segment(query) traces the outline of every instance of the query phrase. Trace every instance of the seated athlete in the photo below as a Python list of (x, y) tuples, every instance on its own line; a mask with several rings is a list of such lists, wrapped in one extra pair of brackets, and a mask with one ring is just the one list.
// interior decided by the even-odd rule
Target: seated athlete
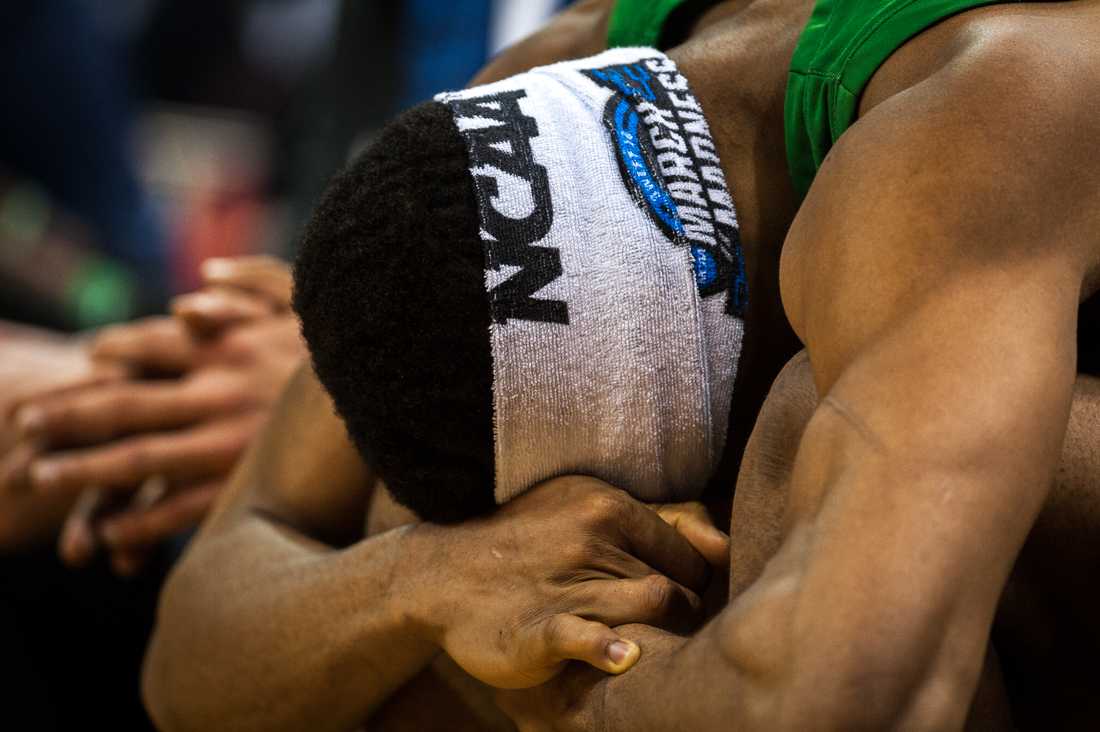
[[(807, 297), (815, 306), (811, 323), (814, 337), (807, 337), (811, 362), (823, 400), (802, 439), (791, 482), (790, 527), (771, 566), (742, 597), (692, 641), (668, 654), (659, 654), (650, 666), (657, 674), (627, 674), (609, 683), (625, 691), (606, 697), (609, 704), (622, 704), (631, 712), (603, 709), (603, 720), (638, 726), (639, 722), (664, 730), (677, 723), (703, 730), (746, 714), (760, 726), (799, 726), (803, 714), (826, 726), (907, 723), (937, 727), (962, 724), (976, 683), (994, 607), (1008, 569), (1042, 501), (1029, 503), (1023, 519), (996, 509), (1003, 505), (1003, 495), (1040, 485), (1046, 490), (1050, 476), (1044, 477), (1041, 468), (1051, 451), (1049, 422), (1058, 416), (1045, 413), (1035, 395), (1050, 396), (1035, 385), (1018, 393), (1022, 387), (1016, 380), (1029, 377), (1041, 382), (1054, 369), (1012, 368), (962, 379), (968, 389), (953, 391), (942, 382), (945, 377), (967, 376), (967, 370), (990, 365), (977, 354), (961, 359), (972, 340), (979, 340), (987, 351), (996, 352), (999, 340), (989, 340), (988, 332), (1002, 334), (998, 320), (982, 309), (967, 308), (967, 320), (953, 329), (942, 330), (948, 320), (937, 320), (935, 349), (929, 350), (927, 341), (906, 342), (905, 333), (891, 340), (893, 321), (868, 329), (867, 318), (883, 316), (873, 298), (887, 296), (885, 303), (900, 308), (894, 289), (899, 283), (884, 275), (896, 265), (897, 252), (905, 252), (906, 239), (887, 225), (897, 223), (893, 218), (881, 224), (878, 236), (888, 236), (899, 248), (875, 271), (874, 287), (867, 288), (867, 277), (860, 280), (857, 299), (847, 290), (838, 291), (836, 299), (821, 299), (833, 280), (849, 284), (848, 272), (830, 270), (830, 277), (803, 281), (793, 288), (796, 298), (787, 297), (788, 306), (797, 316), (806, 304), (799, 297)], [(712, 120), (719, 119), (716, 145), (726, 161), (726, 176), (732, 188), (757, 194), (748, 198), (753, 202), (770, 199), (775, 208), (741, 206), (743, 218), (757, 215), (756, 231), (782, 232), (782, 215), (793, 207), (793, 195), (784, 206), (783, 183), (773, 183), (774, 188), (754, 184), (754, 175), (780, 167), (779, 177), (763, 176), (762, 180), (785, 180), (782, 169), (786, 161), (769, 145), (765, 121), (777, 123), (775, 100), (783, 91), (782, 64), (758, 49), (778, 47), (777, 58), (788, 57), (809, 5), (764, 1), (740, 4), (739, 13), (712, 30), (710, 40), (721, 38), (723, 44), (700, 42), (686, 46), (673, 55)], [(239, 501), (235, 511), (227, 511), (208, 530), (210, 539), (196, 548), (190, 572), (181, 571), (177, 584), (188, 585), (197, 598), (189, 600), (187, 591), (170, 592), (165, 609), (180, 619), (188, 608), (199, 608), (203, 593), (218, 585), (203, 581), (199, 571), (217, 556), (225, 557), (252, 544), (257, 547), (266, 534), (254, 517), (259, 513), (301, 528), (318, 518), (286, 497), (274, 512), (272, 506)], [(659, 671), (665, 663), (689, 663), (689, 667), (729, 676), (728, 686), (709, 684), (715, 696), (689, 710), (675, 705), (665, 695), (674, 686), (689, 679)], [(944, 431), (929, 431), (919, 420), (930, 417), (905, 398), (907, 391), (890, 390), (917, 384), (936, 388), (920, 393), (937, 397), (932, 403), (961, 407), (945, 417), (934, 410), (931, 415), (942, 419), (936, 426)], [(279, 574), (278, 563), (266, 565), (273, 577), (284, 579), (251, 598), (251, 609), (274, 606), (285, 610), (290, 594), (306, 588)], [(869, 382), (858, 368), (849, 376), (850, 363), (842, 355), (861, 365), (858, 357), (891, 353), (891, 349), (926, 344), (917, 357), (888, 361), (885, 373), (875, 373), (873, 359), (867, 367), (876, 377)], [(966, 293), (967, 278), (975, 275), (971, 261), (945, 245), (936, 250), (950, 265), (951, 277), (946, 279)], [(750, 286), (754, 282), (753, 261), (758, 274), (766, 271), (770, 261), (774, 267), (779, 248), (764, 248), (757, 239), (755, 250), (744, 236)], [(317, 555), (317, 547), (299, 541), (284, 545), (283, 562), (296, 555), (304, 561), (313, 549), (311, 560), (334, 567), (344, 555)], [(929, 284), (930, 289), (916, 291), (923, 297), (911, 303), (913, 310), (897, 310), (898, 323), (918, 316), (914, 329), (920, 335), (924, 308), (938, 290)], [(1037, 329), (1022, 341), (1015, 330), (1007, 341), (1013, 348), (1037, 356), (1032, 349), (1035, 343), (1047, 343), (1048, 329)], [(516, 500), (488, 522), (522, 513), (524, 507), (549, 493), (546, 487)], [(754, 79), (740, 98), (721, 93), (721, 74)], [(954, 481), (977, 481), (974, 489), (969, 483), (963, 482), (965, 500), (955, 501), (945, 516), (947, 502), (936, 492)], [(288, 715), (303, 713), (301, 703), (315, 703), (320, 695), (316, 689), (301, 690), (301, 696), (281, 701)], [(894, 488), (885, 493), (868, 492), (866, 471), (875, 468), (875, 485), (896, 485), (907, 480), (923, 488)], [(240, 611), (220, 616), (218, 633), (229, 634), (243, 630)], [(943, 17), (941, 8), (916, 20), (901, 16), (910, 23), (911, 36)], [(994, 386), (1006, 393), (1005, 408), (997, 410), (1001, 394), (994, 401), (974, 402)], [(982, 535), (983, 552), (966, 551), (960, 536)], [(818, 462), (859, 455), (860, 459), (822, 472)], [(842, 228), (825, 241), (833, 248), (850, 241), (852, 232)], [(1014, 428), (988, 430), (988, 424), (974, 417), (998, 418)], [(274, 545), (247, 555), (265, 561), (275, 560)], [(154, 646), (151, 672), (173, 673), (164, 662), (157, 663), (158, 646)], [(385, 593), (385, 585), (372, 585), (387, 597), (399, 597), (401, 603), (417, 596), (416, 593)], [(739, 149), (739, 141), (751, 141), (750, 154), (739, 158), (726, 152)], [(788, 240), (788, 258), (799, 233), (808, 235), (798, 224)], [(1034, 439), (1013, 443), (1005, 450), (1004, 440), (1025, 433)], [(878, 390), (878, 399), (858, 401), (861, 390)], [(997, 491), (981, 490), (995, 468)], [(905, 283), (919, 282), (920, 271), (905, 270)], [(954, 352), (955, 359), (929, 370), (928, 365)], [(251, 630), (248, 642), (260, 643), (265, 631)], [(843, 177), (846, 183), (859, 183), (859, 168)], [(962, 456), (982, 456), (977, 460), (961, 460), (957, 450), (968, 445), (969, 451)], [(866, 211), (858, 220), (872, 222), (880, 211)], [(1013, 272), (1021, 282), (1030, 282), (1031, 271)], [(827, 216), (812, 231), (829, 233)], [(777, 287), (752, 290), (762, 292), (766, 304)], [(993, 220), (978, 230), (983, 237), (995, 229)], [(893, 212), (907, 210), (902, 200), (891, 202)], [(153, 680), (159, 687), (180, 686), (170, 680)], [(966, 228), (968, 245), (982, 237)], [(824, 378), (820, 369), (830, 365), (836, 372)], [(816, 201), (814, 193), (823, 189), (816, 183), (807, 205)], [(883, 417), (866, 421), (884, 408), (890, 413)], [(866, 668), (885, 669), (884, 674), (866, 674)], [(955, 333), (966, 333), (968, 343), (960, 344)], [(1043, 287), (1049, 308), (1056, 299)], [(1002, 262), (993, 271), (1007, 271), (1013, 268)], [(918, 445), (920, 453), (905, 452), (906, 446)], [(878, 337), (888, 337), (884, 345), (872, 347)], [(887, 603), (868, 591), (885, 592)], [(864, 194), (882, 194), (875, 188), (863, 188)], [(1077, 261), (1068, 255), (1062, 264), (1067, 267)], [(662, 683), (666, 688), (646, 688), (647, 683)], [(919, 566), (912, 565), (914, 555), (925, 559)], [(921, 372), (912, 373), (910, 364), (921, 364)], [(1059, 273), (1072, 283), (1073, 271)], [(386, 669), (401, 678), (401, 667)], [(852, 262), (836, 250), (837, 261)], [(293, 477), (281, 479), (285, 487), (294, 483)], [(662, 709), (651, 708), (654, 700), (661, 699)], [(570, 720), (558, 720), (555, 724), (568, 728)], [(927, 265), (927, 258), (905, 260)], [(312, 533), (324, 534), (321, 521)], [(672, 721), (661, 714), (681, 713)], [(855, 130), (845, 140), (862, 138)], [(815, 210), (803, 208), (802, 220)], [(921, 533), (934, 529), (934, 540)], [(988, 14), (995, 29), (997, 13)], [(936, 259), (932, 272), (945, 265)], [(920, 119), (920, 114), (905, 115), (904, 119)], [(776, 74), (775, 83), (768, 82), (768, 73)], [(330, 662), (341, 656), (313, 659)], [(929, 642), (932, 638), (944, 638), (943, 644)], [(421, 529), (420, 536), (440, 529)], [(390, 637), (401, 630), (390, 625)], [(438, 636), (445, 647), (448, 633)], [(288, 538), (283, 530), (273, 540)], [(861, 125), (860, 134), (875, 125)], [(799, 259), (793, 259), (796, 274), (799, 271)], [(869, 26), (890, 28), (888, 22)], [(726, 55), (712, 53), (717, 45)], [(886, 614), (879, 612), (882, 606), (893, 610)], [(1023, 315), (1033, 317), (1037, 306)], [(923, 482), (936, 475), (933, 485)], [(832, 351), (843, 346), (853, 351)], [(427, 124), (426, 132), (439, 131)], [(824, 633), (818, 625), (823, 624), (830, 632)], [(790, 45), (775, 44), (784, 38)], [(255, 480), (258, 463), (251, 470)], [(806, 327), (798, 316), (795, 324)], [(1047, 445), (1036, 453), (1035, 445)], [(405, 636), (406, 644), (417, 636)], [(846, 591), (836, 592), (835, 587), (846, 587)], [(1076, 318), (1076, 295), (1072, 315)], [(270, 475), (259, 479), (268, 484)], [(1023, 469), (1033, 466), (1033, 475)]]
[[(258, 684), (246, 695), (232, 699), (191, 686), (195, 681), (219, 683), (214, 677), (199, 678), (187, 671), (188, 665), (178, 656), (192, 643), (174, 631), (183, 628), (176, 620), (194, 616), (194, 608), (208, 606), (204, 593), (193, 581), (219, 593), (206, 579), (229, 578), (249, 564), (253, 577), (260, 573), (274, 581), (262, 585), (276, 594), (250, 593), (246, 613), (232, 612), (201, 653), (213, 653), (205, 665), (219, 675), (224, 671), (240, 678), (262, 679), (238, 666), (236, 670), (222, 663), (226, 650), (242, 661), (262, 660), (250, 652), (241, 654), (235, 641), (242, 639), (237, 621), (247, 624), (256, 649), (273, 647), (262, 639), (266, 625), (256, 626), (252, 618), (271, 614), (259, 607), (296, 597), (305, 601), (309, 592), (281, 573), (286, 569), (281, 557), (266, 552), (288, 550), (304, 559), (308, 555), (325, 564), (337, 558), (314, 543), (323, 538), (331, 547), (362, 537), (362, 519), (356, 520), (356, 508), (362, 513), (373, 481), (369, 473), (365, 475), (362, 461), (349, 449), (339, 422), (332, 424), (328, 403), (315, 384), (304, 378), (294, 389), (298, 404), (288, 402), (286, 414), (276, 418), (280, 433), (294, 442), (307, 428), (311, 444), (327, 444), (333, 451), (300, 459), (281, 454), (265, 441), (261, 446), (264, 455), (247, 462), (244, 471), (258, 469), (279, 476), (278, 487), (265, 477), (254, 483), (246, 478), (237, 508), (216, 517), (206, 530), (227, 539), (216, 552), (206, 552), (206, 538), (200, 538), (166, 593), (160, 633), (153, 645), (145, 682), (154, 715), (163, 727), (198, 725), (226, 719), (270, 729), (284, 725), (291, 728), (323, 710), (335, 729), (362, 720), (391, 690), (420, 670), (442, 644), (462, 665), (480, 677), (504, 685), (529, 684), (561, 668), (561, 658), (579, 657), (610, 671), (622, 669), (637, 656), (622, 658), (614, 635), (590, 622), (578, 622), (580, 615), (608, 626), (630, 620), (667, 623), (678, 605), (693, 604), (693, 591), (653, 574), (657, 570), (698, 591), (700, 559), (644, 511), (638, 513), (637, 503), (595, 481), (565, 481), (522, 497), (486, 522), (476, 522), (449, 530), (426, 526), (405, 534), (380, 537), (356, 545), (363, 557), (374, 556), (377, 570), (385, 570), (389, 563), (385, 558), (396, 552), (419, 563), (441, 554), (464, 557), (459, 566), (402, 567), (398, 577), (419, 577), (426, 570), (446, 572), (448, 583), (433, 582), (428, 585), (441, 597), (421, 606), (409, 592), (389, 592), (417, 616), (431, 611), (436, 621), (392, 624), (393, 613), (384, 608), (370, 630), (378, 651), (393, 654), (394, 664), (348, 676), (345, 685), (321, 689), (309, 683), (300, 693), (275, 699), (266, 696), (276, 685)], [(522, 556), (502, 545), (502, 557), (486, 557), (495, 571), (510, 574), (504, 562), (515, 560), (523, 585), (510, 584), (498, 602), (508, 601), (495, 611), (488, 588), (472, 593), (479, 583), (498, 583), (500, 578), (479, 568), (480, 556), (450, 548), (489, 543), (497, 532), (516, 532), (524, 524), (544, 528), (525, 538)], [(656, 274), (677, 279), (680, 289), (672, 302), (695, 308), (697, 282), (688, 247), (675, 248), (654, 224), (646, 224), (649, 214), (624, 194), (626, 209), (639, 219), (649, 247), (661, 242), (669, 251), (665, 258), (676, 262)], [(310, 634), (316, 624), (302, 607), (285, 606), (277, 613), (282, 623), (295, 628), (306, 622), (312, 629), (301, 638), (311, 648), (326, 647), (336, 655), (350, 651), (341, 644), (325, 642)], [(701, 369), (705, 361), (690, 349), (704, 347), (707, 332), (680, 314), (686, 331), (677, 347)], [(478, 633), (490, 628), (495, 636), (502, 622), (507, 626), (515, 616), (528, 618), (508, 634), (509, 644), (489, 654)], [(719, 288), (711, 300), (713, 316), (732, 330), (738, 321), (728, 313), (728, 289)], [(453, 132), (448, 141), (457, 144), (446, 152), (461, 164), (460, 194), (471, 189), (463, 142)], [(475, 243), (474, 290), (483, 311), (489, 311), (482, 278), (481, 243)], [(711, 557), (716, 546), (722, 554), (727, 546), (719, 534), (702, 535), (696, 531), (693, 543)], [(479, 615), (454, 614), (452, 596), (461, 606), (468, 594), (485, 595)], [(703, 373), (686, 373), (692, 393), (709, 398), (712, 386)], [(683, 427), (698, 431), (698, 405), (686, 405)], [(334, 564), (330, 590), (351, 588)], [(693, 454), (684, 452), (685, 464), (705, 477), (710, 463), (692, 467)], [(405, 125), (377, 149), (394, 147), (395, 137), (416, 129)], [(552, 541), (561, 562), (539, 551), (546, 540)], [(250, 544), (257, 551), (230, 551), (231, 558), (220, 553), (231, 544), (244, 548)], [(587, 578), (579, 587), (558, 584), (570, 576)], [(260, 704), (270, 713), (261, 717), (251, 716), (259, 698), (267, 698)], [(666, 383), (675, 387), (673, 365), (657, 363), (668, 372)], [(596, 533), (607, 535), (600, 543), (608, 548), (591, 547), (590, 537)], [(712, 436), (706, 431), (702, 443), (704, 450), (715, 450)], [(690, 531), (690, 515), (678, 523), (686, 535)], [(326, 666), (335, 659), (325, 653), (314, 658)], [(466, 267), (460, 284), (469, 287), (470, 267)], [(471, 402), (489, 397), (488, 392), (464, 397)], [(281, 526), (278, 536), (268, 534), (265, 525)], [(459, 626), (445, 633), (442, 617)], [(725, 427), (712, 418), (707, 430)], [(589, 552), (570, 551), (572, 541)], [(723, 370), (732, 377), (733, 358)], [(316, 476), (324, 474), (324, 494)], [(215, 573), (207, 562), (223, 564)], [(710, 175), (722, 176), (720, 168), (711, 168)], [(281, 531), (288, 526), (297, 527), (290, 535)], [(736, 222), (726, 221), (726, 229), (735, 229)], [(402, 579), (411, 586), (421, 584), (413, 579)], [(576, 566), (565, 573), (562, 562)], [(729, 210), (729, 200), (715, 202)], [(220, 634), (224, 631), (236, 639), (232, 642)], [(350, 572), (355, 566), (348, 561), (342, 562)], [(634, 264), (636, 270), (645, 274), (646, 267)], [(416, 550), (410, 542), (422, 543), (423, 549)], [(298, 575), (313, 582), (321, 577)], [(729, 283), (729, 272), (722, 272), (723, 281)], [(301, 667), (294, 671), (294, 679), (302, 675)], [(630, 355), (635, 362), (644, 350)], [(633, 466), (620, 459), (615, 465)], [(697, 127), (701, 121), (697, 111), (694, 121)], [(424, 216), (404, 217), (415, 222)], [(616, 577), (625, 577), (624, 581), (608, 582)], [(638, 418), (647, 416), (646, 412), (636, 411)], [(606, 102), (615, 90), (608, 88)], [(252, 565), (249, 555), (261, 561)], [(625, 178), (619, 184), (627, 192)], [(487, 351), (488, 341), (479, 345)], [(716, 156), (711, 143), (710, 157)], [(360, 646), (371, 638), (363, 637)]]
[[(1096, 656), (1095, 618), (1100, 609), (1100, 596), (1090, 582), (1100, 557), (1100, 543), (1094, 539), (1100, 528), (1100, 447), (1095, 438), (1100, 425), (1100, 379), (1083, 375), (1078, 381), (1057, 479), (1018, 559), (1000, 603), (982, 677), (967, 719), (967, 730), (1091, 729), (1100, 712), (1092, 670)], [(754, 586), (783, 542), (792, 470), (801, 437), (819, 402), (809, 362), (803, 355), (793, 359), (777, 379), (760, 414), (741, 467), (732, 518), (730, 597), (736, 599)], [(668, 683), (667, 663), (683, 650), (684, 639), (638, 626), (623, 631), (641, 642), (646, 651), (635, 668), (615, 680), (576, 668), (535, 691), (506, 693), (497, 697), (523, 730), (568, 729), (599, 729), (601, 724), (658, 730), (691, 712), (680, 705), (664, 717), (654, 719), (652, 708), (615, 718), (598, 702), (606, 698), (619, 706), (622, 686)], [(708, 688), (708, 666), (681, 661), (674, 674), (699, 688)]]
[[(1094, 135), (1095, 60), (1077, 52), (1096, 31), (1100, 8), (1094, 1), (975, 8), (984, 2), (819, 3), (793, 55), (791, 79), (759, 98), (757, 108), (777, 116), (785, 94), (789, 165), (805, 200), (783, 245), (782, 302), (804, 342), (820, 400), (799, 440), (777, 551), (762, 573), (723, 614), (688, 642), (669, 639), (658, 654), (646, 652), (651, 671), (594, 682), (563, 678), (561, 704), (548, 717), (526, 716), (526, 729), (577, 730), (599, 718), (602, 729), (737, 728), (958, 728), (963, 724), (978, 681), (997, 603), (1024, 542), (1051, 490), (1071, 411), (1076, 369), (1095, 356), (1099, 246), (1093, 207), (1098, 169), (1080, 163)], [(746, 56), (741, 64), (729, 59), (725, 71), (769, 87), (766, 68)], [(781, 15), (798, 3), (762, 2), (749, 5)]]
[[(440, 97), (439, 103), (412, 112), (397, 126), (406, 136), (388, 139), (335, 183), (329, 200), (305, 240), (297, 281), (297, 305), (318, 373), (366, 460), (378, 470), (397, 497), (428, 518), (459, 517), (491, 502), (471, 493), (495, 484), (497, 502), (560, 472), (590, 473), (649, 500), (657, 499), (642, 469), (658, 451), (646, 440), (655, 432), (674, 445), (704, 420), (677, 413), (655, 429), (660, 417), (684, 405), (712, 404), (682, 389), (692, 367), (713, 374), (722, 357), (739, 358), (739, 337), (718, 339), (705, 313), (709, 295), (720, 302), (722, 315), (738, 312), (744, 293), (736, 228), (722, 225), (737, 220), (720, 172), (708, 174), (706, 162), (719, 163), (695, 98), (671, 61), (645, 51), (615, 54), (533, 72), (491, 86)], [(406, 203), (400, 221), (368, 205), (385, 191)], [(692, 271), (702, 317), (681, 299), (681, 282)], [(453, 194), (450, 175), (473, 181), (465, 200)], [(433, 286), (426, 288), (418, 261), (435, 263)], [(651, 237), (644, 217), (624, 225), (641, 208), (663, 236)], [(427, 168), (433, 172), (433, 195), (416, 188)], [(685, 257), (665, 266), (661, 256), (679, 244)], [(607, 455), (626, 455), (629, 468), (615, 473)], [(648, 366), (665, 380), (646, 383), (635, 375)], [(707, 352), (707, 336), (720, 343), (698, 367), (693, 355)], [(412, 214), (414, 202), (423, 202), (433, 216)], [(609, 404), (616, 418), (600, 420), (596, 415)], [(687, 310), (691, 319), (684, 324), (668, 314)], [(654, 341), (664, 362), (644, 348)], [(702, 346), (685, 340), (698, 331)], [(465, 466), (483, 467), (467, 478)]]

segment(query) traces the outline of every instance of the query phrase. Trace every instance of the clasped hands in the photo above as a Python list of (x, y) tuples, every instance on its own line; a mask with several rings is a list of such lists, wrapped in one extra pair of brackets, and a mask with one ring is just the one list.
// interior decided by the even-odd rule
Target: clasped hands
[[(401, 590), (407, 620), (475, 677), (500, 689), (527, 689), (501, 695), (501, 705), (525, 731), (583, 729), (602, 715), (602, 696), (593, 691), (640, 661), (643, 667), (683, 640), (667, 631), (687, 630), (699, 623), (702, 594), (714, 569), (728, 563), (728, 537), (716, 530), (699, 504), (647, 507), (622, 492), (589, 477), (551, 480), (484, 519), (446, 528), (423, 523), (409, 529), (409, 559), (418, 564)], [(206, 514), (232, 468), (305, 353), (290, 306), (290, 277), (285, 265), (263, 258), (208, 263), (203, 290), (175, 300), (173, 315), (103, 330), (87, 346), (92, 365), (79, 378), (17, 399), (7, 415), (19, 440), (0, 462), (0, 490), (29, 490), (76, 499), (58, 541), (62, 559), (79, 567), (103, 548), (118, 574), (136, 573), (155, 545), (197, 524)]]
[(443, 649), (465, 672), (498, 689), (525, 690), (500, 693), (498, 703), (525, 730), (586, 730), (603, 716), (601, 684), (634, 676), (633, 666), (654, 668), (654, 658), (666, 655), (685, 641), (680, 634), (697, 629), (702, 619), (702, 595), (714, 573), (727, 570), (729, 558), (729, 537), (714, 527), (701, 504), (648, 506), (595, 478), (572, 476), (545, 482), (487, 517), (454, 526), (415, 525), (407, 530), (406, 564), (396, 572), (403, 578), (394, 590), (400, 613), (416, 634)]
[(136, 573), (157, 544), (196, 525), (204, 517), (238, 458), (262, 424), (272, 404), (306, 355), (290, 306), (291, 278), (287, 265), (263, 256), (209, 261), (203, 267), (204, 288), (173, 301), (172, 315), (106, 328), (83, 345), (91, 365), (81, 377), (17, 398), (4, 415), (17, 441), (0, 462), (0, 491), (37, 491), (42, 498), (74, 500), (59, 538), (59, 554), (71, 566), (85, 565), (100, 548), (109, 552), (113, 569), (122, 576)]

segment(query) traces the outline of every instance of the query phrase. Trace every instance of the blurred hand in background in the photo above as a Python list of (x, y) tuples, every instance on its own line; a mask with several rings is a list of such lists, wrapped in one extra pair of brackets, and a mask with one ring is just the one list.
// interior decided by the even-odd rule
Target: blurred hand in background
[(72, 501), (64, 497), (47, 499), (31, 494), (25, 480), (26, 467), (35, 454), (33, 446), (20, 438), (12, 417), (17, 405), (31, 398), (63, 393), (68, 389), (88, 388), (94, 385), (118, 382), (126, 376), (125, 370), (117, 365), (93, 361), (83, 340), (43, 330), (0, 322), (0, 553), (5, 554), (42, 543), (54, 535)]
[(264, 256), (206, 261), (203, 270), (204, 288), (174, 300), (171, 315), (104, 329), (86, 345), (83, 355), (89, 375), (64, 387), (22, 397), (10, 411), (15, 445), (7, 453), (0, 491), (29, 493), (47, 504), (61, 502), (71, 506), (61, 531), (58, 548), (63, 560), (74, 567), (86, 564), (102, 548), (109, 552), (113, 569), (124, 576), (137, 572), (152, 548), (200, 523), (240, 456), (261, 426), (276, 398), (306, 353), (290, 305), (291, 277), (287, 264)]

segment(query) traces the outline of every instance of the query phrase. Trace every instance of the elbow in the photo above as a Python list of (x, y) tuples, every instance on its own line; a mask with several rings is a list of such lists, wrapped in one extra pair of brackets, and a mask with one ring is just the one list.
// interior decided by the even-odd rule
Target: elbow
[(177, 567), (166, 583), (162, 591), (156, 624), (148, 646), (142, 667), (140, 689), (143, 704), (156, 728), (162, 732), (189, 732), (205, 728), (202, 721), (194, 716), (202, 709), (201, 698), (194, 698), (193, 689), (188, 689), (186, 681), (201, 678), (200, 669), (196, 668), (194, 654), (189, 652), (189, 643), (174, 640), (191, 637), (191, 628), (181, 626), (180, 619), (188, 617), (186, 612), (173, 612), (173, 588), (179, 581), (181, 568)]
[(186, 728), (176, 710), (182, 708), (177, 702), (170, 679), (171, 662), (165, 657), (159, 629), (154, 635), (146, 652), (141, 675), (141, 696), (143, 704), (155, 727), (162, 732), (183, 732)]
[(175, 715), (171, 714), (170, 694), (164, 678), (164, 665), (158, 652), (158, 645), (155, 635), (147, 651), (142, 669), (141, 680), (141, 696), (143, 704), (155, 727), (162, 732), (173, 732), (180, 729), (179, 724), (175, 723)]

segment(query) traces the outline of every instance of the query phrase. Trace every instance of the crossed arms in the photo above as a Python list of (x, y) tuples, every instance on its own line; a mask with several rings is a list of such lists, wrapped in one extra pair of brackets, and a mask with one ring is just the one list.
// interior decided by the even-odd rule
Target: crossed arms
[[(837, 145), (788, 235), (782, 287), (788, 315), (806, 344), (821, 402), (804, 433), (793, 469), (782, 545), (753, 585), (690, 641), (638, 628), (620, 631), (642, 647), (642, 660), (634, 670), (616, 677), (570, 672), (533, 697), (518, 717), (524, 730), (608, 729), (873, 727), (955, 728), (962, 725), (979, 675), (993, 613), (1007, 574), (1047, 494), (1060, 453), (1075, 374), (1077, 307), (1096, 287), (1096, 222), (1090, 207), (1100, 172), (1079, 164), (1096, 135), (1073, 81), (1047, 74), (1029, 85), (1035, 66), (1025, 51), (994, 45), (880, 103)], [(256, 621), (297, 657), (295, 672), (274, 681), (316, 684), (334, 729), (360, 721), (372, 705), (362, 697), (371, 673), (369, 658), (385, 658), (390, 678), (413, 672), (435, 653), (432, 642), (417, 643), (415, 631), (389, 647), (383, 633), (369, 654), (351, 640), (320, 646), (353, 650), (320, 658), (316, 635), (301, 649), (276, 633), (278, 621), (317, 612), (321, 598), (346, 587), (347, 576), (319, 572), (303, 546), (339, 563), (341, 558), (255, 512), (246, 516), (239, 504), (230, 504), (206, 530), (166, 593), (164, 618), (181, 624), (203, 554), (214, 572), (215, 554), (250, 556), (244, 532), (262, 532), (268, 557), (285, 541), (284, 572), (300, 571), (313, 593), (277, 595), (284, 578), (257, 573), (271, 600)], [(339, 634), (370, 626), (372, 612), (400, 627), (417, 620), (391, 616), (386, 602), (406, 588), (367, 584), (315, 618)], [(664, 585), (652, 616), (668, 616), (673, 596), (690, 605), (700, 577), (688, 554), (671, 549), (650, 556), (679, 557), (659, 569), (678, 581)], [(396, 567), (401, 531), (385, 536), (372, 558), (355, 546), (343, 551), (351, 576), (378, 561)], [(159, 632), (146, 678), (153, 697), (170, 682), (156, 677), (170, 667), (159, 655), (187, 656)], [(225, 615), (205, 607), (211, 633), (226, 632)], [(651, 548), (675, 542), (647, 524)], [(285, 727), (301, 720), (306, 707), (286, 708)], [(329, 461), (281, 468), (340, 470)], [(558, 625), (544, 637), (559, 640), (577, 630)], [(320, 524), (316, 532), (336, 536), (350, 529)], [(276, 455), (253, 456), (242, 476)], [(622, 565), (618, 582), (645, 579)], [(600, 616), (608, 626), (629, 618), (626, 612)], [(167, 728), (170, 707), (153, 702)], [(363, 495), (345, 514), (362, 516)], [(245, 719), (258, 696), (235, 710)], [(606, 516), (590, 525), (614, 533)], [(612, 506), (599, 497), (592, 516)], [(306, 511), (295, 519), (307, 527), (314, 519)], [(601, 661), (585, 652), (547, 658), (579, 657)]]
[(1074, 382), (1078, 304), (1095, 291), (1097, 219), (1090, 202), (1100, 181), (1096, 167), (1080, 165), (1097, 133), (1084, 110), (1082, 80), (1052, 74), (1049, 51), (1010, 37), (1011, 43), (990, 43), (868, 110), (832, 151), (785, 243), (782, 288), (788, 315), (807, 348), (820, 403), (803, 433), (789, 481), (782, 544), (755, 582), (689, 642), (641, 633), (642, 659), (637, 668), (613, 680), (577, 673), (525, 698), (522, 731), (586, 729), (601, 721), (606, 729), (950, 729), (962, 727), (979, 678), (994, 611), (1006, 578), (1049, 490), (1061, 451)]

